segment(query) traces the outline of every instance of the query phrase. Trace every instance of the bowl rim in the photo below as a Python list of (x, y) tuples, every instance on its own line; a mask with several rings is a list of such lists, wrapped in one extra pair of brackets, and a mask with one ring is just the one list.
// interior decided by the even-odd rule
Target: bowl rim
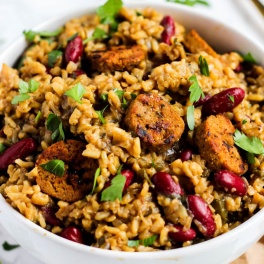
[[(237, 227), (221, 235), (200, 243), (186, 247), (167, 250), (146, 252), (128, 252), (108, 250), (94, 247), (72, 242), (57, 235), (41, 227), (28, 219), (10, 205), (1, 194), (0, 199), (1, 208), (0, 213), (5, 213), (17, 219), (30, 230), (31, 228), (33, 232), (37, 232), (40, 236), (44, 236), (63, 246), (75, 249), (76, 251), (80, 251), (88, 253), (92, 253), (99, 256), (103, 255), (110, 258), (122, 258), (127, 257), (134, 260), (139, 259), (141, 260), (149, 258), (154, 253), (156, 258), (166, 259), (172, 257), (180, 257), (187, 254), (193, 254), (205, 251), (207, 246), (216, 246), (224, 240), (225, 241), (241, 232), (258, 223), (260, 218), (264, 218), (264, 208), (259, 211)], [(166, 7), (191, 15), (200, 16), (211, 21), (216, 24), (224, 25), (231, 32), (240, 36), (248, 41), (256, 48), (264, 54), (264, 50), (260, 43), (255, 40), (253, 41), (242, 31), (236, 28), (232, 25), (227, 24), (226, 22), (214, 17), (208, 13), (202, 13), (201, 10), (197, 10), (187, 6), (170, 2), (158, 2), (147, 0), (143, 2), (140, 0), (134, 0), (133, 4), (130, 0), (123, 0), (124, 5), (135, 9), (139, 4), (141, 8), (149, 6), (157, 10), (161, 7)], [(53, 27), (51, 25), (56, 24), (60, 21), (66, 21), (77, 16), (91, 12), (94, 12), (97, 7), (106, 1), (100, 1), (97, 3), (86, 3), (85, 7), (80, 7), (77, 9), (57, 18), (53, 18), (38, 24), (31, 29), (37, 31)], [(1, 59), (6, 57), (13, 49), (19, 45), (26, 47), (27, 44), (22, 33), (15, 41), (0, 54), (0, 64), (5, 63)]]

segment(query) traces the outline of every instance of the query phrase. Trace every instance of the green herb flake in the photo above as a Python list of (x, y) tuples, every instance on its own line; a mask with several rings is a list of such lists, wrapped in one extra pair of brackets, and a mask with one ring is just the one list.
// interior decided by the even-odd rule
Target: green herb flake
[(19, 104), (17, 103), (22, 102), (30, 98), (31, 97), (27, 94), (21, 94), (16, 96), (12, 99), (11, 104)]
[(19, 81), (19, 92), (20, 94), (16, 96), (12, 99), (11, 104), (16, 104), (20, 102), (22, 102), (30, 98), (30, 94), (29, 96), (28, 93), (32, 93), (36, 91), (38, 88), (40, 84), (36, 81), (34, 79), (30, 79), (28, 83), (22, 80)]
[(137, 247), (141, 244), (145, 246), (146, 247), (153, 245), (157, 237), (157, 235), (153, 235), (145, 239), (141, 240), (128, 240), (128, 246), (131, 247)]
[(209, 76), (210, 75), (209, 70), (208, 64), (206, 60), (206, 59), (201, 56), (199, 56), (198, 63), (201, 73), (201, 74), (205, 76)]
[(245, 120), (242, 120), (242, 123), (243, 125), (247, 123), (247, 120), (243, 119)]
[(101, 23), (104, 24), (109, 24), (113, 32), (114, 31), (117, 29), (118, 24), (116, 20), (116, 16), (119, 11), (123, 5), (122, 0), (108, 0), (106, 3), (98, 8), (97, 8), (96, 12), (99, 17)]
[(209, 6), (209, 3), (207, 1), (203, 0), (165, 0), (168, 2), (172, 2), (186, 5), (191, 6), (195, 6), (193, 5), (199, 4), (207, 6)]
[(188, 79), (191, 83), (192, 82), (191, 86), (190, 86), (188, 91), (190, 92), (190, 101), (193, 102), (197, 102), (200, 98), (200, 97), (204, 98), (204, 94), (199, 84), (196, 76), (194, 75), (192, 76)]
[(234, 96), (230, 95), (228, 95), (228, 97), (233, 104), (234, 102)]
[(78, 36), (78, 32), (72, 35), (72, 36), (67, 39), (67, 43), (71, 41), (77, 37)]
[(13, 250), (19, 247), (21, 246), (17, 244), (13, 244), (13, 245), (8, 243), (6, 240), (2, 245), (2, 246), (4, 250), (9, 251)]
[(41, 164), (40, 167), (41, 167), (45, 170), (50, 172), (51, 173), (55, 174), (57, 176), (62, 177), (64, 174), (65, 170), (64, 166), (64, 162), (63, 161), (58, 159), (53, 159), (55, 160), (52, 160), (44, 164)]
[(128, 240), (128, 244), (126, 244), (130, 247), (138, 247), (140, 243), (140, 240)]
[(108, 95), (106, 92), (105, 94), (101, 94), (100, 98), (104, 101), (108, 101)]
[(264, 154), (264, 147), (260, 139), (256, 137), (247, 137), (244, 133), (239, 131), (240, 130), (236, 130), (234, 134), (234, 141), (237, 146), (250, 153), (255, 154)]
[(102, 110), (95, 111), (97, 114), (102, 124), (106, 124), (106, 122), (103, 116), (104, 111), (105, 111), (108, 106), (107, 104)]
[(38, 123), (40, 118), (42, 114), (41, 115), (41, 111), (38, 111), (38, 112), (35, 118), (35, 123), (37, 124)]
[(48, 53), (48, 66), (50, 67), (54, 67), (54, 65), (56, 62), (58, 58), (62, 56), (63, 52), (59, 50), (54, 50)]
[(111, 185), (102, 192), (101, 201), (114, 201), (117, 199), (122, 200), (122, 192), (124, 188), (126, 180), (126, 177), (121, 174), (118, 174), (112, 179), (111, 184)]
[(63, 28), (59, 28), (53, 31), (42, 31), (38, 32), (30, 30), (26, 31), (23, 31), (23, 33), (25, 37), (28, 42), (32, 42), (37, 34), (38, 35), (41, 37), (47, 38), (48, 37), (55, 37), (57, 36), (62, 32)]
[(93, 187), (91, 192), (90, 195), (93, 194), (94, 191), (96, 186), (98, 176), (100, 175), (101, 171), (101, 169), (99, 168), (97, 168), (94, 176)]
[(249, 164), (254, 164), (255, 162), (254, 154), (252, 153), (247, 152), (246, 154), (247, 160)]
[(62, 123), (58, 116), (52, 113), (48, 115), (46, 126), (47, 124), (47, 129), (51, 131), (52, 132), (52, 136), (51, 137), (53, 142), (55, 142), (60, 141), (65, 139), (65, 135), (63, 129)]
[(0, 154), (2, 154), (5, 150), (6, 149), (5, 144), (4, 146), (1, 142), (0, 144)]
[(194, 114), (194, 106), (192, 105), (188, 107), (187, 110), (187, 123), (190, 130), (194, 130), (195, 123)]
[(242, 54), (241, 56), (245, 62), (249, 62), (250, 63), (255, 64), (258, 62), (256, 60), (250, 52), (248, 52), (248, 53), (244, 55)]
[(84, 94), (86, 91), (82, 85), (83, 84), (78, 83), (75, 85), (70, 89), (64, 93), (67, 96), (71, 98), (77, 102), (81, 104), (82, 104), (81, 99)]

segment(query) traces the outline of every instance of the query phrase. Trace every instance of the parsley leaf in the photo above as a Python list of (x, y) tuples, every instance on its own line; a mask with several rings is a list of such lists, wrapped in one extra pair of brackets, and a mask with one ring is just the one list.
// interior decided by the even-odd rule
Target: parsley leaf
[(31, 30), (25, 31), (23, 31), (23, 33), (27, 41), (32, 42), (37, 34), (38, 35), (41, 37), (45, 37), (43, 38), (50, 37), (55, 37), (57, 36), (62, 32), (63, 28), (59, 28), (53, 31), (44, 31), (36, 32)]
[(111, 185), (102, 192), (101, 201), (114, 201), (117, 199), (122, 200), (122, 193), (125, 185), (126, 179), (126, 177), (121, 174), (118, 174), (112, 179), (111, 184)]
[(106, 122), (103, 116), (104, 111), (105, 111), (108, 106), (107, 104), (102, 110), (95, 111), (97, 114), (102, 124), (106, 124)]
[(165, 0), (168, 2), (172, 2), (186, 5), (191, 6), (195, 6), (193, 5), (199, 4), (207, 6), (209, 6), (209, 3), (205, 0)]
[(207, 76), (209, 76), (210, 75), (209, 70), (208, 64), (205, 58), (203, 58), (200, 54), (198, 61), (199, 67), (202, 75)]
[(250, 153), (255, 154), (264, 154), (264, 147), (260, 139), (256, 137), (247, 137), (244, 133), (239, 131), (240, 130), (236, 130), (234, 134), (234, 141), (237, 146)]
[(122, 0), (108, 0), (106, 3), (98, 8), (97, 8), (96, 12), (100, 19), (100, 22), (104, 24), (109, 24), (112, 30), (115, 30), (117, 27), (117, 22), (115, 17), (117, 13), (118, 13), (122, 6), (123, 5)]
[(48, 53), (48, 65), (49, 67), (53, 67), (56, 62), (58, 58), (62, 56), (63, 52), (59, 50), (54, 50)]
[(19, 247), (21, 246), (17, 244), (15, 244), (13, 245), (8, 243), (6, 240), (2, 245), (3, 249), (7, 251), (10, 251)]
[(55, 160), (52, 160), (44, 164), (41, 164), (40, 167), (41, 167), (45, 170), (50, 172), (60, 177), (62, 177), (64, 174), (65, 170), (64, 166), (64, 162), (63, 161), (58, 159), (53, 159)]
[(96, 184), (97, 179), (101, 172), (101, 169), (99, 168), (97, 168), (95, 173), (94, 178), (93, 186), (92, 190), (90, 194), (93, 194)]
[(195, 123), (194, 114), (194, 106), (192, 105), (188, 107), (187, 110), (187, 123), (190, 130), (194, 130)]
[(5, 144), (4, 146), (1, 142), (0, 144), (0, 154), (2, 154), (5, 150), (6, 149)]
[(242, 124), (246, 124), (247, 122), (248, 121), (244, 119), (243, 121), (242, 119)]
[(257, 63), (256, 59), (254, 58), (250, 52), (246, 53), (248, 54), (242, 55), (241, 56), (245, 62), (247, 62), (255, 64)]
[(54, 142), (66, 139), (65, 138), (65, 135), (63, 129), (61, 120), (58, 117), (58, 116), (53, 113), (52, 113), (48, 115), (46, 126), (47, 124), (47, 129), (51, 131), (52, 132), (52, 136), (51, 137), (53, 142)]
[(200, 98), (200, 97), (204, 98), (204, 94), (199, 84), (196, 76), (194, 75), (192, 76), (188, 79), (191, 82), (193, 82), (189, 88), (190, 96), (190, 101), (193, 102), (197, 102)]
[(157, 235), (153, 235), (145, 239), (141, 240), (128, 240), (128, 246), (131, 247), (137, 247), (140, 245), (138, 244), (142, 244), (146, 247), (153, 245), (153, 244), (155, 241), (157, 237)]
[(108, 38), (108, 36), (106, 32), (102, 29), (98, 27), (96, 28), (95, 29), (92, 35), (92, 36), (84, 40), (83, 39), (83, 44), (85, 44), (91, 40), (98, 39), (103, 39)]
[(68, 95), (66, 96), (70, 97), (77, 102), (81, 104), (82, 104), (81, 99), (84, 94), (86, 91), (82, 85), (83, 84), (78, 83), (75, 85), (70, 89), (63, 94)]
[(16, 104), (20, 102), (22, 102), (30, 98), (30, 94), (29, 96), (28, 93), (32, 93), (36, 91), (38, 88), (40, 84), (40, 83), (34, 80), (34, 79), (30, 79), (28, 83), (22, 80), (19, 81), (19, 93), (21, 94), (16, 96), (12, 99), (11, 104)]

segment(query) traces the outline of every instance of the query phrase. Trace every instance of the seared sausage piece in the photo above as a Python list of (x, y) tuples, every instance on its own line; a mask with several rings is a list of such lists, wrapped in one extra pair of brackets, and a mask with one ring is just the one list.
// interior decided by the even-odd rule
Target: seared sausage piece
[[(39, 156), (36, 163), (38, 170), (38, 175), (36, 180), (42, 191), (47, 194), (58, 199), (69, 202), (73, 202), (83, 198), (91, 189), (95, 172), (98, 166), (98, 162), (96, 160), (87, 158), (81, 155), (85, 148), (85, 144), (79, 141), (73, 140), (68, 140), (66, 141), (60, 141), (52, 145), (42, 152)], [(40, 165), (45, 164), (50, 161), (56, 159), (64, 161), (65, 165), (65, 170), (64, 175), (60, 177), (48, 171), (43, 169)]]
[(135, 100), (131, 102), (126, 114), (125, 121), (126, 125), (140, 137), (142, 141), (146, 143), (159, 150), (165, 150), (171, 147), (175, 142), (179, 140), (184, 130), (184, 121), (180, 116), (172, 107), (169, 103), (164, 100), (158, 95), (149, 93), (150, 94), (141, 94), (137, 96)]
[(141, 61), (145, 60), (146, 56), (146, 51), (142, 47), (138, 45), (131, 46), (133, 47), (119, 46), (113, 47), (109, 50), (105, 51), (96, 51), (89, 54), (88, 59), (91, 61), (92, 69), (101, 72), (106, 72), (123, 71), (128, 70), (126, 71), (131, 71), (140, 64)]
[(216, 171), (221, 169), (225, 169), (235, 173), (236, 174), (241, 175), (246, 172), (248, 167), (246, 163), (244, 163), (237, 149), (234, 145), (233, 133), (236, 131), (233, 125), (230, 120), (223, 115), (220, 114), (215, 116), (213, 115), (209, 116), (197, 129), (195, 133), (196, 142), (199, 148), (200, 153), (201, 157), (207, 161), (207, 165), (211, 170)]
[(218, 57), (218, 55), (213, 49), (198, 33), (198, 32), (193, 29), (191, 31), (187, 33), (184, 40), (184, 44), (188, 49), (191, 53), (201, 53), (199, 52), (204, 51), (208, 54), (214, 57)]

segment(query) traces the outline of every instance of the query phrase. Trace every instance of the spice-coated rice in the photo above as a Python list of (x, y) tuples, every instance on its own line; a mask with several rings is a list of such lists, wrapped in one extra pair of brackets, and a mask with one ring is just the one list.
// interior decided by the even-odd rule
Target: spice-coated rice
[[(231, 111), (221, 113), (231, 122), (234, 127), (249, 137), (257, 137), (264, 143), (264, 67), (246, 62), (240, 54), (233, 52), (222, 54), (209, 54), (203, 50), (193, 52), (186, 41), (187, 33), (183, 25), (174, 20), (176, 31), (170, 38), (169, 45), (163, 42), (162, 35), (165, 27), (161, 22), (165, 15), (150, 8), (142, 10), (131, 10), (123, 7), (118, 12), (119, 24), (115, 32), (111, 32), (110, 25), (100, 23), (98, 15), (94, 14), (72, 19), (65, 24), (57, 36), (50, 38), (42, 38), (38, 33), (23, 54), (21, 63), (13, 67), (3, 64), (0, 76), (0, 106), (1, 124), (0, 143), (7, 148), (26, 138), (33, 138), (37, 143), (37, 151), (22, 159), (18, 158), (5, 169), (0, 171), (0, 192), (12, 206), (27, 218), (44, 228), (59, 235), (66, 227), (73, 226), (82, 231), (83, 243), (99, 248), (126, 251), (142, 251), (165, 250), (191, 245), (225, 233), (242, 223), (264, 207), (264, 154), (254, 155), (254, 164), (248, 164), (248, 170), (240, 176), (247, 185), (246, 194), (242, 196), (218, 187), (213, 179), (214, 170), (208, 167), (208, 162), (197, 146), (195, 138), (197, 129), (205, 119), (200, 106), (194, 108), (194, 130), (189, 129), (187, 118), (188, 107), (192, 105), (189, 89), (192, 83), (189, 78), (195, 75), (204, 94), (212, 96), (231, 87), (239, 87), (245, 91), (245, 99)], [(88, 176), (89, 181), (81, 199), (74, 201), (63, 200), (51, 195), (37, 183), (42, 167), (37, 164), (39, 157), (55, 143), (54, 132), (48, 129), (47, 120), (53, 113), (61, 122), (66, 140), (76, 140), (86, 143), (82, 153), (83, 160), (97, 165)], [(130, 118), (125, 122), (125, 117), (129, 114), (133, 117), (139, 113), (128, 113), (130, 104), (141, 94), (154, 94), (160, 97), (185, 124), (180, 139), (174, 142), (172, 146), (153, 147), (151, 142), (142, 140), (140, 132), (130, 130)], [(93, 54), (103, 54), (112, 47), (129, 47), (139, 45), (145, 56), (132, 67), (116, 70), (107, 64), (102, 64), (106, 72), (99, 72), (95, 69), (91, 70), (88, 58)], [(195, 195), (201, 197), (211, 210), (215, 228), (214, 234), (208, 237), (201, 231), (204, 227), (190, 210), (186, 201), (187, 195)], [(136, 175), (120, 199), (102, 201), (102, 194), (111, 184), (111, 180), (116, 176), (121, 165)], [(81, 57), (76, 61), (65, 62), (64, 54), (71, 37), (77, 33), (82, 40), (92, 37), (96, 27), (106, 32), (108, 38), (90, 39), (84, 44)], [(161, 171), (170, 174), (174, 182), (181, 185), (185, 195), (167, 195), (157, 191), (152, 180), (154, 174)], [(29, 93), (29, 98), (15, 104), (10, 103), (19, 93), (20, 80), (27, 82), (33, 79), (40, 84), (37, 90)], [(185, 231), (191, 228), (196, 231), (196, 238), (176, 243), (169, 234), (177, 231), (174, 225), (181, 226)], [(69, 162), (65, 161), (65, 172), (68, 176), (64, 183), (71, 187), (82, 183), (69, 179), (76, 173), (82, 174), (80, 167), (76, 167), (77, 173), (72, 168), (77, 158), (73, 157)], [(80, 103), (64, 94), (79, 83), (85, 89)], [(209, 68), (209, 76), (202, 75), (199, 63), (200, 56), (206, 60)], [(49, 53), (55, 50), (62, 51), (53, 64), (49, 63)], [(181, 160), (181, 154), (186, 148), (192, 151), (191, 159)], [(245, 150), (236, 146), (244, 163), (248, 163)], [(50, 172), (46, 179), (54, 179), (61, 184), (62, 179)], [(93, 192), (94, 170), (100, 168)], [(107, 105), (101, 119), (97, 113)], [(61, 153), (59, 149), (54, 158), (60, 160)], [(154, 238), (148, 245), (144, 242), (148, 238)], [(0, 156), (1, 163), (6, 153), (6, 149)], [(107, 95), (107, 101), (103, 101), (101, 97)], [(57, 192), (65, 186), (61, 186), (55, 188)], [(131, 245), (131, 241), (138, 241), (137, 245)], [(127, 60), (130, 67), (131, 58)], [(144, 115), (151, 115), (150, 111)], [(115, 91), (121, 91), (121, 95)]]

